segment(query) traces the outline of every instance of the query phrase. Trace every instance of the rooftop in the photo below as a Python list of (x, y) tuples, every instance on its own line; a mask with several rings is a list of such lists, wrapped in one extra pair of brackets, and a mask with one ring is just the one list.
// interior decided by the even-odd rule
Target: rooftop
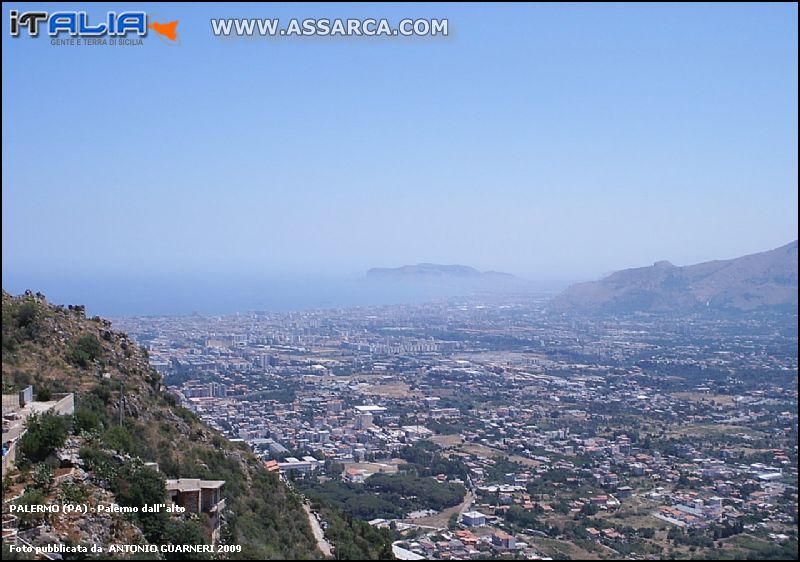
[(184, 478), (182, 479), (168, 479), (166, 482), (166, 487), (168, 491), (177, 490), (181, 492), (194, 491), (198, 491), (202, 489), (208, 489), (221, 488), (225, 483), (225, 481), (219, 480), (212, 480), (190, 479)]

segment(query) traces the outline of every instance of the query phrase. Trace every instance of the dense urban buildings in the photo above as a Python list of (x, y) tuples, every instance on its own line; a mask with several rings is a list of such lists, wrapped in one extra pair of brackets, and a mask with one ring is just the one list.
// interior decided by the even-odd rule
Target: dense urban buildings
[(183, 405), (233, 441), (244, 442), (274, 471), (313, 502), (324, 502), (396, 534), (395, 555), (401, 558), (469, 559), (489, 556), (521, 558), (628, 558), (774, 556), (797, 553), (797, 313), (684, 315), (648, 314), (578, 318), (544, 311), (544, 298), (453, 298), (436, 303), (282, 313), (253, 312), (233, 315), (117, 318), (113, 327), (127, 331), (145, 347), (168, 388)]

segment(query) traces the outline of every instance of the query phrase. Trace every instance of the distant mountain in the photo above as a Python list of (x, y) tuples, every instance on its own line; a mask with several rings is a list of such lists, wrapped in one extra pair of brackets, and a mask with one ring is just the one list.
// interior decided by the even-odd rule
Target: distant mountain
[(798, 309), (798, 247), (795, 241), (779, 248), (734, 259), (711, 261), (689, 266), (679, 267), (665, 261), (659, 261), (652, 266), (618, 271), (599, 281), (576, 284), (565, 290), (550, 303), (550, 310), (566, 312), (621, 312), (644, 311), (659, 312), (709, 309), (743, 311), (772, 308)]
[(444, 265), (428, 263), (422, 263), (415, 265), (406, 265), (395, 268), (373, 268), (367, 271), (366, 278), (377, 279), (427, 280), (434, 279), (446, 279), (450, 278), (459, 279), (513, 279), (514, 275), (492, 271), (482, 272), (472, 267), (461, 265)]
[(463, 295), (475, 293), (496, 293), (527, 292), (533, 290), (532, 284), (511, 274), (493, 271), (482, 272), (472, 267), (461, 265), (444, 265), (428, 263), (422, 263), (415, 265), (406, 265), (395, 268), (375, 268), (368, 270), (363, 281), (367, 286), (389, 290), (395, 289), (401, 292), (417, 291), (429, 296)]

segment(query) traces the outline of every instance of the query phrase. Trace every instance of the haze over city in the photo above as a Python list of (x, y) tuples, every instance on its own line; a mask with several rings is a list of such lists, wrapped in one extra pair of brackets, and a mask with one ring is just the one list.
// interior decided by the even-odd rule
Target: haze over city
[[(341, 5), (271, 6), (269, 17), (448, 17), (449, 37), (357, 40), (351, 38), (221, 39), (209, 34), (209, 18), (221, 15), (217, 7), (203, 6), (179, 17), (180, 46), (170, 47), (153, 41), (136, 48), (67, 48), (40, 41), (13, 41), (3, 21), (3, 286), (14, 293), (34, 287), (64, 302), (82, 302), (101, 313), (191, 312), (348, 303), (336, 287), (363, 276), (368, 268), (432, 262), (509, 272), (553, 290), (616, 270), (666, 259), (681, 265), (772, 249), (797, 237), (797, 7), (737, 5), (720, 12), (709, 5), (572, 7), (527, 6), (512, 14), (475, 5), (446, 10), (442, 5), (363, 6)], [(225, 16), (253, 16), (252, 7), (226, 4)], [(176, 7), (158, 4), (151, 10), (169, 20)], [(109, 6), (91, 5), (90, 14), (105, 14)]]

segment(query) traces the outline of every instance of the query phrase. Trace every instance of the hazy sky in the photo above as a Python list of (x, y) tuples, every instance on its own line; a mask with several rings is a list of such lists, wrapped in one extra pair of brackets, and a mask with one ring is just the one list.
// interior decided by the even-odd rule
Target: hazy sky
[[(615, 269), (666, 259), (682, 264), (770, 249), (797, 237), (797, 5), (712, 5), (376, 6), (201, 6), (126, 4), (166, 20), (179, 19), (179, 47), (148, 36), (143, 47), (53, 47), (47, 37), (10, 39), (8, 9), (55, 9), (45, 4), (3, 6), (2, 257), (4, 287), (19, 290), (41, 279), (48, 288), (88, 276), (113, 278), (145, 272), (162, 277), (220, 272), (246, 277), (357, 277), (370, 267), (423, 262), (458, 263), (511, 272), (532, 279), (587, 279)], [(449, 38), (317, 38), (223, 39), (212, 37), (209, 17), (428, 17), (449, 18)], [(100, 16), (123, 5), (68, 5)]]

